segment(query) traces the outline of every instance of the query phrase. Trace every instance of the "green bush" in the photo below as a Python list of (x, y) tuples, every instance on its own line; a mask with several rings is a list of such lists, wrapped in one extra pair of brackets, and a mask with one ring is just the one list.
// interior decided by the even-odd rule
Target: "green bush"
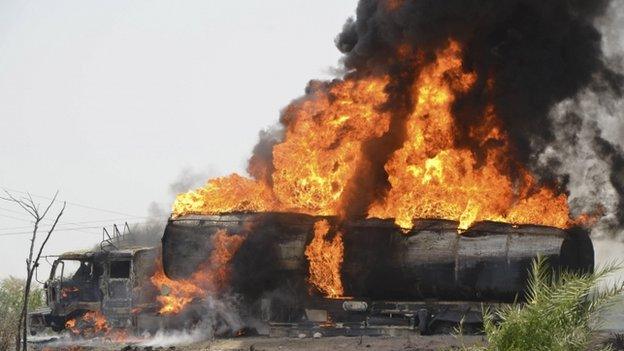
[[(12, 277), (0, 280), (0, 350), (7, 350), (14, 345), (17, 329), (17, 323), (21, 311), (24, 288), (25, 284), (24, 280)], [(30, 310), (40, 307), (44, 304), (44, 294), (42, 289), (33, 287), (30, 294), (29, 301)]]
[(547, 351), (583, 351), (587, 350), (598, 326), (601, 322), (600, 315), (610, 304), (613, 298), (623, 292), (624, 288), (621, 284), (607, 289), (597, 289), (598, 281), (617, 270), (615, 265), (603, 268), (592, 274), (579, 274), (567, 273), (553, 274), (543, 258), (538, 258), (533, 264), (529, 278), (526, 302), (509, 305), (494, 312), (484, 311), (484, 330), (488, 343), (488, 347), (478, 348), (466, 348), (466, 350), (511, 351)]

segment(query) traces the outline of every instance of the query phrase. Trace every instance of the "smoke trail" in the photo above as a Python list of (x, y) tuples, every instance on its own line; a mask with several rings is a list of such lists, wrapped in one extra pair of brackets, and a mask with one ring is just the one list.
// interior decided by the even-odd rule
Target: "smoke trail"
[[(121, 242), (115, 244), (120, 248), (137, 246), (156, 247), (160, 246), (163, 232), (170, 214), (170, 209), (156, 202), (149, 203), (147, 211), (147, 219), (143, 222), (130, 225), (130, 235), (125, 236)], [(211, 167), (204, 170), (198, 170), (188, 167), (181, 170), (177, 177), (169, 186), (169, 195), (174, 197), (178, 194), (199, 186), (208, 178), (216, 173)]]

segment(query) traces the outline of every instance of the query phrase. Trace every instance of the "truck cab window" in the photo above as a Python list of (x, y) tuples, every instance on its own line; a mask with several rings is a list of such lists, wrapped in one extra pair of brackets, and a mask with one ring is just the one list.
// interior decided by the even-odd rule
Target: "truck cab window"
[(110, 278), (129, 278), (130, 276), (130, 261), (114, 261), (110, 262)]
[(90, 263), (82, 261), (74, 260), (63, 260), (59, 261), (55, 269), (54, 276), (56, 279), (60, 279), (62, 275), (64, 281), (80, 278), (87, 274), (87, 275), (91, 273)]
[(79, 267), (74, 274), (71, 279), (75, 281), (89, 281), (92, 279), (93, 275), (93, 266), (91, 262), (80, 261), (80, 265)]

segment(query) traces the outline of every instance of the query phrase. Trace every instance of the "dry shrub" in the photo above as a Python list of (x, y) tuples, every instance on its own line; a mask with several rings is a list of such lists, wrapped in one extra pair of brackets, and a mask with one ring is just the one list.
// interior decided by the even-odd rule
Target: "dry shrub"
[[(25, 281), (14, 277), (9, 277), (0, 281), (0, 350), (8, 350), (14, 346), (15, 339), (17, 332), (17, 324), (21, 310)], [(30, 294), (29, 303), (30, 308), (34, 309), (42, 306), (44, 301), (43, 296), (43, 290), (39, 288), (33, 287)]]

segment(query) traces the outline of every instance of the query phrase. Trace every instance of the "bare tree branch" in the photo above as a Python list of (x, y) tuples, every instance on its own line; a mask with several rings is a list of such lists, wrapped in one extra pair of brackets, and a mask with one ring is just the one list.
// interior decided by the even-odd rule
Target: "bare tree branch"
[(36, 204), (33, 199), (29, 192), (27, 192), (27, 194), (30, 206), (37, 215), (39, 217), (42, 219), (46, 216), (40, 216), (39, 211), (39, 204)]
[[(45, 218), (49, 210), (52, 206), (56, 200), (58, 194), (58, 190), (57, 190), (54, 195), (52, 199), (45, 210), (42, 215), (42, 218)], [(63, 205), (63, 211), (65, 207), (65, 201)], [(61, 212), (62, 214), (62, 209)]]
[(26, 267), (27, 275), (22, 304), (22, 309), (18, 323), (18, 332), (16, 336), (16, 350), (19, 351), (21, 347), (25, 351), (27, 350), (27, 340), (28, 336), (27, 331), (28, 302), (33, 276), (44, 249), (66, 208), (66, 202), (63, 202), (62, 208), (57, 215), (52, 225), (49, 229), (43, 241), (38, 248), (36, 257), (33, 259), (38, 232), (40, 223), (44, 220), (58, 197), (58, 190), (42, 213), (40, 211), (40, 204), (35, 202), (28, 191), (26, 197), (17, 198), (7, 190), (3, 189), (4, 193), (9, 197), (0, 197), (3, 200), (15, 203), (30, 215), (34, 220), (29, 252), (26, 262)]
[(7, 194), (8, 198), (6, 198), (2, 197), (2, 199), (7, 201), (16, 203), (18, 205), (27, 212), (33, 217), (35, 218), (38, 216), (28, 207), (27, 207), (25, 202), (16, 198), (10, 193), (5, 189), (2, 190)]
[[(40, 246), (38, 253), (34, 262), (38, 263), (39, 260), (41, 256), (42, 252), (50, 237), (56, 226), (64, 211), (66, 207), (66, 202), (63, 202), (63, 204), (62, 208), (55, 219), (55, 220), (52, 226), (48, 231), (46, 236), (44, 240)], [(33, 271), (34, 273), (34, 267), (33, 269), (32, 267)], [(47, 214), (47, 210), (46, 208), (46, 212)], [(56, 199), (56, 194), (55, 197)]]

